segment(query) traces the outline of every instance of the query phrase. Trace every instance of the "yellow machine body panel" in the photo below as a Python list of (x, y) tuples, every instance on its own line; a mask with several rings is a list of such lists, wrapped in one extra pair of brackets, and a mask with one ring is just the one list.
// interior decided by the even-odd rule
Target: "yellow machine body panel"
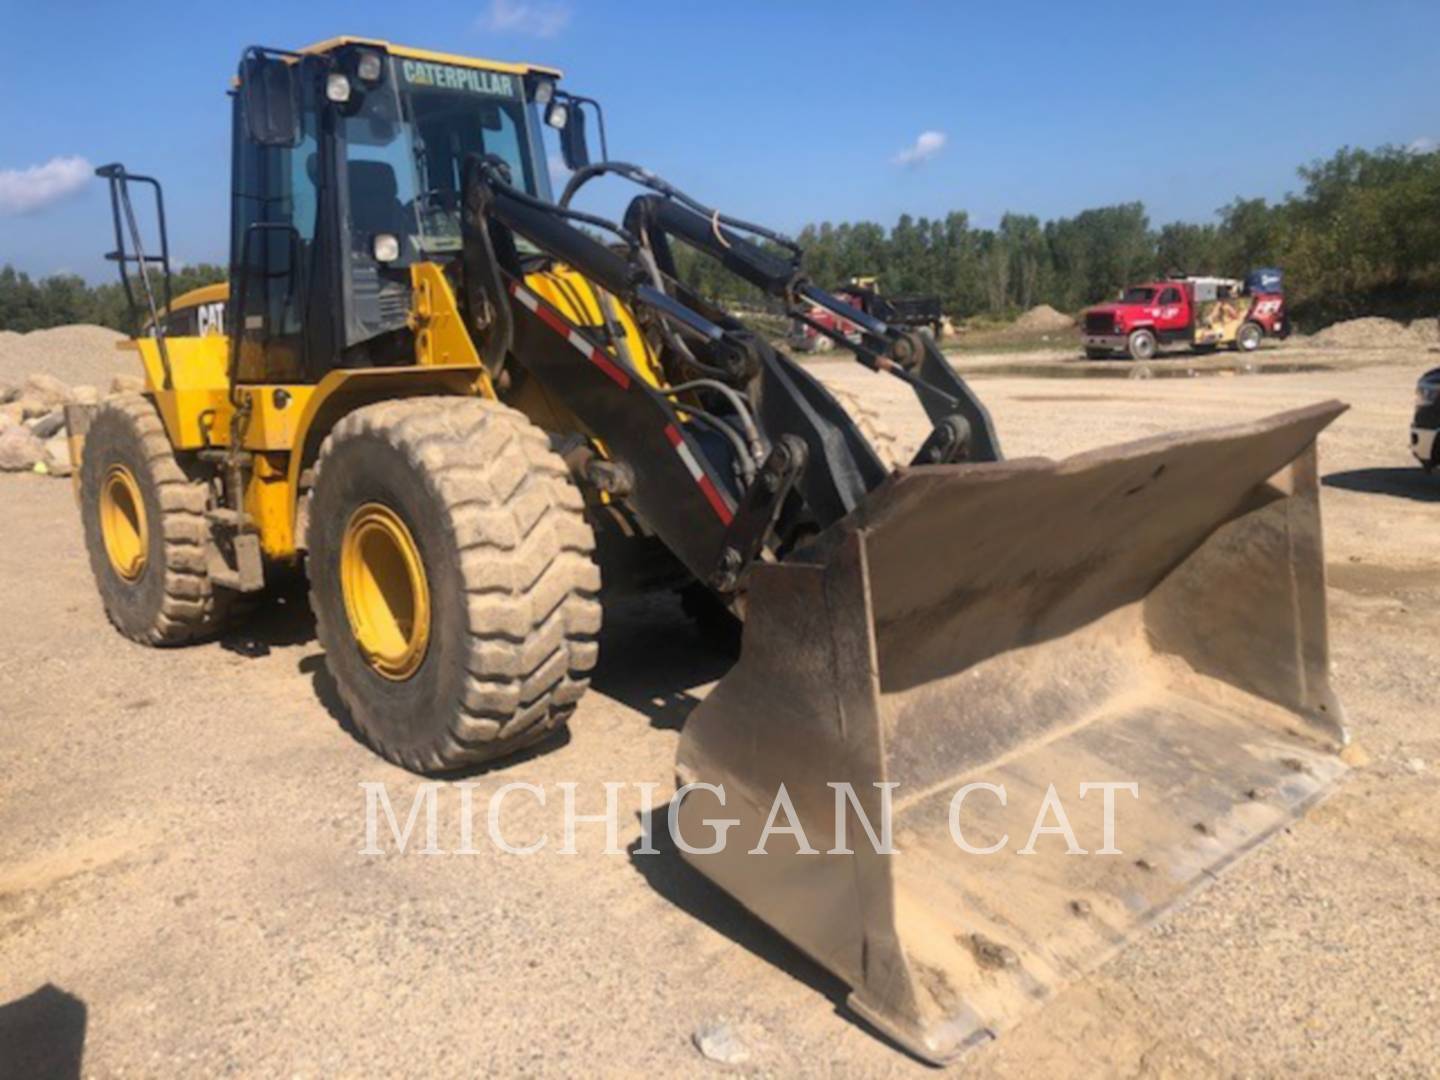
[(612, 297), (611, 310), (607, 315), (600, 290), (588, 279), (569, 267), (557, 266), (547, 270), (526, 275), (527, 286), (559, 310), (568, 319), (582, 325), (603, 325), (615, 322), (622, 331), (615, 345), (620, 355), (650, 386), (661, 387), (665, 381), (657, 356), (640, 330), (630, 310)]
[[(611, 348), (612, 354), (654, 388), (667, 384), (655, 351), (625, 304), (610, 296), (608, 316), (605, 310), (606, 296), (589, 280), (569, 267), (559, 265), (526, 276), (526, 285), (573, 322), (587, 326), (612, 325), (621, 328)], [(534, 380), (528, 380), (509, 397), (509, 402), (543, 428), (553, 431), (581, 431), (584, 426)], [(596, 438), (597, 448), (604, 453), (603, 441)]]
[(496, 396), (494, 388), (460, 312), (454, 292), (441, 267), (436, 263), (422, 262), (412, 267), (412, 307), (410, 323), (415, 333), (416, 364), (422, 367), (474, 367), (479, 393), (493, 400)]
[(187, 308), (209, 303), (228, 301), (229, 292), (228, 282), (219, 282), (190, 290), (175, 298), (168, 308), (162, 309), (162, 315)]

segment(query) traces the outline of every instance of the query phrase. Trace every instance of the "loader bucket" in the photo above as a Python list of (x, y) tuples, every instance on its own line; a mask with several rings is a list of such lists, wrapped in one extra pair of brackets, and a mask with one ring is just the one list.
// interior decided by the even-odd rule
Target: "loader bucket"
[[(722, 787), (685, 793), (675, 813), (683, 850), (713, 842), (716, 820), (735, 819), (722, 849), (684, 857), (849, 987), (851, 1009), (924, 1060), (945, 1062), (995, 1035), (1313, 804), (1343, 775), (1344, 718), (1329, 685), (1324, 579), (1314, 438), (1345, 406), (1328, 402), (1241, 425), (1146, 440), (1071, 457), (901, 469), (803, 553), (753, 572), (741, 660), (688, 719), (678, 752), (678, 781)], [(1105, 837), (1103, 792), (1092, 783), (1135, 783), (1135, 793), (1112, 788), (1114, 837)], [(894, 849), (876, 851), (856, 807), (882, 841), (887, 790)], [(805, 837), (776, 831), (752, 854), (773, 812), (776, 826), (799, 825)], [(1061, 813), (1084, 854), (1072, 854)], [(783, 784), (795, 818), (776, 805)]]

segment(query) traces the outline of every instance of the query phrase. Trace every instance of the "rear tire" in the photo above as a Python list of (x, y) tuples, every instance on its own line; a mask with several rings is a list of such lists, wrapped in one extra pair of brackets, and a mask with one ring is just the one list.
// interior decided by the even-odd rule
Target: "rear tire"
[(1264, 335), (1263, 328), (1254, 322), (1246, 322), (1239, 328), (1233, 348), (1238, 352), (1255, 352), (1260, 348)]
[(359, 732), (382, 756), (417, 773), (445, 772), (506, 756), (545, 739), (565, 724), (586, 689), (598, 650), (600, 577), (580, 494), (545, 434), (521, 414), (494, 401), (470, 398), (411, 398), (362, 407), (341, 420), (321, 447), (309, 517), (311, 601), (328, 668)]
[(98, 409), (87, 432), (80, 473), (81, 516), (89, 559), (108, 619), (128, 638), (153, 646), (178, 646), (215, 633), (221, 627), (232, 593), (213, 587), (207, 573), (208, 525), (205, 518), (208, 496), (206, 483), (192, 480), (180, 466), (154, 405), (145, 397), (132, 394), (112, 398)]
[(1142, 328), (1132, 332), (1127, 341), (1127, 353), (1133, 359), (1139, 361), (1147, 361), (1154, 358), (1158, 347), (1156, 336), (1151, 330)]

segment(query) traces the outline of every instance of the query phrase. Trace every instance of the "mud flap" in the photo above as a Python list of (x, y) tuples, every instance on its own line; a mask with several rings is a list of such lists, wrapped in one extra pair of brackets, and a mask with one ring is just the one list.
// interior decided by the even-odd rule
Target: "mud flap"
[[(680, 833), (693, 848), (715, 835), (709, 821), (735, 819), (722, 850), (684, 857), (850, 987), (853, 1010), (917, 1055), (938, 1064), (994, 1036), (1317, 801), (1342, 775), (1343, 714), (1330, 689), (1315, 436), (1345, 408), (1333, 401), (1251, 423), (1110, 447), (1058, 462), (1042, 459), (901, 470), (804, 554), (754, 570), (741, 660), (689, 718), (678, 750), (678, 781), (722, 786), (726, 805), (712, 792), (690, 791), (679, 806)], [(810, 849), (793, 834), (776, 833), (754, 854), (783, 784)], [(856, 808), (881, 836), (888, 797), (894, 853), (877, 853)], [(1114, 836), (1105, 835), (1106, 789), (1081, 784), (1136, 784), (1111, 790)], [(1070, 854), (1054, 801), (1086, 854)], [(1038, 817), (1050, 830), (1030, 839)]]

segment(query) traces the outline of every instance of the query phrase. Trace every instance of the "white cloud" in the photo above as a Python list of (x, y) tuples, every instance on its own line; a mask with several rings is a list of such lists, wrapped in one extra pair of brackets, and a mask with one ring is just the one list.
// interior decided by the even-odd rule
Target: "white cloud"
[(477, 21), (477, 27), (484, 31), (499, 33), (511, 33), (542, 38), (554, 37), (568, 25), (571, 17), (571, 9), (564, 4), (552, 2), (532, 2), (528, 0), (491, 0), (488, 10)]
[(1428, 154), (1440, 150), (1440, 139), (1433, 136), (1421, 136), (1412, 141), (1406, 148), (1411, 154)]
[(21, 215), (33, 212), (63, 199), (79, 191), (93, 176), (92, 166), (84, 158), (76, 156), (54, 157), (43, 164), (22, 169), (0, 169), (0, 214)]
[(897, 154), (893, 160), (895, 164), (910, 167), (916, 166), (932, 158), (942, 150), (948, 138), (942, 131), (927, 130), (921, 133), (912, 144)]

